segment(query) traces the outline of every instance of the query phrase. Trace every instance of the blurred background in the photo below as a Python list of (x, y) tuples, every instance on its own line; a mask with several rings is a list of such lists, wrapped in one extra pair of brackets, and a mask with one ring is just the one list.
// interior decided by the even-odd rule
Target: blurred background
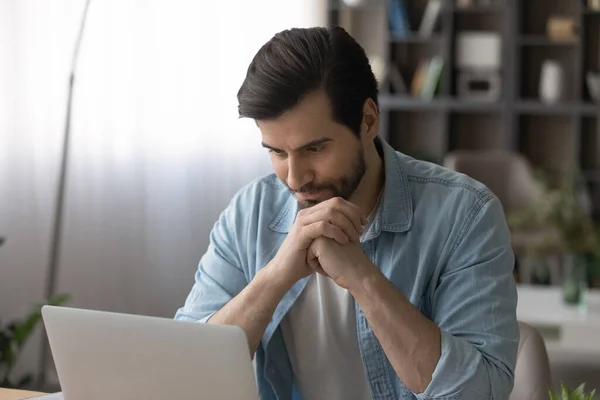
[[(36, 317), (37, 305), (61, 293), (69, 306), (139, 314), (172, 317), (190, 290), (197, 262), (207, 247), (209, 230), (234, 193), (250, 180), (271, 172), (269, 161), (260, 144), (260, 134), (252, 121), (238, 119), (236, 94), (254, 53), (276, 32), (291, 27), (342, 25), (365, 47), (380, 86), (381, 134), (400, 152), (469, 174), (489, 186), (500, 198), (506, 210), (516, 255), (515, 278), (519, 286), (519, 319), (534, 326), (547, 346), (555, 388), (561, 380), (573, 386), (583, 382), (600, 389), (600, 83), (600, 0), (291, 0), (169, 1), (105, 0), (90, 3), (76, 68), (70, 123), (69, 148), (64, 147), (67, 100), (73, 54), (86, 0), (0, 0), (0, 307), (0, 386), (20, 386), (49, 390), (59, 387), (50, 359), (44, 358), (44, 338)], [(62, 159), (67, 159), (64, 179), (60, 178)]]

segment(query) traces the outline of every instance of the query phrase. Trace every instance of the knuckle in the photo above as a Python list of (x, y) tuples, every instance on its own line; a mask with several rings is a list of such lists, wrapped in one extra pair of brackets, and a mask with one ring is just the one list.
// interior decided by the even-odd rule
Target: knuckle
[(334, 197), (332, 201), (336, 206), (339, 206), (343, 204), (343, 199), (339, 197)]
[(327, 227), (328, 223), (324, 221), (321, 221), (317, 223), (317, 227), (320, 231), (324, 231)]
[(305, 209), (303, 209), (299, 211), (297, 215), (297, 220), (299, 220), (304, 219), (307, 215), (307, 210)]

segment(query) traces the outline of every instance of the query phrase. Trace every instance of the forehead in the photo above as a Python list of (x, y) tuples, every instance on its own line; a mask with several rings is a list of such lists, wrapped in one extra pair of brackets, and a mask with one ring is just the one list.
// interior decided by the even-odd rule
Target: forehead
[(317, 91), (306, 96), (299, 104), (276, 119), (271, 120), (257, 121), (264, 142), (274, 147), (281, 148), (294, 148), (314, 139), (326, 136), (335, 139), (338, 135), (343, 134), (346, 127), (333, 120), (332, 115), (330, 102), (326, 94), (322, 91)]

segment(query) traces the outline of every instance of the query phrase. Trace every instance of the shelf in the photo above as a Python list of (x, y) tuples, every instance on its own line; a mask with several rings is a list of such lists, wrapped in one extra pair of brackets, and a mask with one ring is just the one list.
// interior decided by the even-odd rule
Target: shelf
[(534, 114), (565, 115), (577, 114), (583, 110), (582, 105), (578, 103), (568, 102), (552, 104), (546, 104), (536, 100), (525, 100), (516, 102), (515, 109), (523, 114)]
[(598, 116), (600, 119), (600, 104), (597, 104), (589, 102), (584, 102), (586, 103), (580, 103), (580, 106), (582, 115), (587, 116)]
[(506, 7), (499, 5), (491, 6), (469, 6), (465, 7), (455, 6), (454, 11), (456, 13), (463, 13), (467, 14), (476, 13), (500, 13), (505, 11)]
[(470, 101), (461, 99), (444, 97), (439, 97), (429, 101), (424, 100), (406, 95), (382, 95), (379, 100), (381, 107), (394, 110), (415, 110), (419, 111), (430, 110), (438, 110), (442, 111), (447, 110), (453, 111), (476, 112), (498, 112), (503, 110), (503, 103), (495, 102), (496, 103)]
[(443, 110), (448, 108), (449, 102), (447, 99), (442, 98), (438, 98), (428, 101), (417, 98), (407, 95), (380, 95), (379, 102), (381, 107), (393, 110)]
[(431, 35), (426, 36), (424, 35), (420, 35), (416, 31), (404, 37), (398, 37), (391, 35), (389, 40), (394, 43), (424, 44), (434, 43), (438, 43), (442, 42), (445, 38), (444, 36), (438, 33), (434, 33)]
[(579, 40), (571, 41), (561, 41), (553, 40), (544, 35), (538, 35), (532, 34), (530, 35), (522, 35), (519, 39), (520, 44), (523, 46), (575, 46), (579, 45)]
[(472, 101), (461, 99), (454, 99), (449, 101), (449, 107), (451, 111), (478, 112), (498, 112), (503, 111), (504, 107), (503, 103), (497, 102), (482, 102)]
[[(594, 103), (586, 80), (587, 71), (600, 71), (600, 11), (587, 8), (587, 0), (474, 0), (462, 2), (458, 0), (442, 0), (443, 8), (432, 34), (420, 36), (418, 29), (426, 11), (429, 0), (404, 0), (409, 29), (404, 37), (395, 37), (390, 27), (389, 14), (362, 11), (363, 6), (355, 8), (344, 5), (346, 0), (329, 0), (327, 4), (343, 11), (329, 13), (332, 22), (348, 29), (366, 49), (370, 59), (380, 58), (383, 62), (395, 64), (409, 92), (395, 91), (389, 84), (381, 89), (379, 100), (382, 117), (382, 132), (394, 148), (421, 159), (442, 160), (450, 150), (502, 149), (521, 152), (534, 167), (547, 169), (549, 174), (562, 174), (571, 169), (583, 171), (590, 187), (594, 188), (594, 215), (600, 224), (600, 103)], [(462, 96), (457, 40), (461, 32), (493, 32), (501, 37), (500, 96), (497, 102), (485, 103)], [(431, 101), (411, 95), (412, 81), (422, 61), (441, 55), (445, 62), (437, 94)], [(549, 104), (542, 101), (548, 67), (547, 61), (553, 61), (561, 65), (561, 102)], [(575, 31), (564, 40), (550, 35), (548, 23), (552, 16), (565, 16), (567, 26), (575, 23)], [(365, 5), (389, 4), (388, 0), (349, 0)], [(473, 90), (486, 90), (483, 80), (470, 82)]]
[[(382, 95), (380, 98), (380, 104), (382, 108), (394, 110), (441, 110), (475, 112), (480, 111), (499, 112), (504, 110), (504, 104), (501, 102), (490, 103), (469, 101), (458, 99), (443, 97), (438, 98), (428, 101), (405, 95)], [(515, 110), (522, 114), (539, 115), (565, 115), (600, 116), (600, 107), (592, 103), (587, 104), (572, 102), (568, 102), (552, 104), (546, 104), (536, 100), (523, 100), (515, 103)]]

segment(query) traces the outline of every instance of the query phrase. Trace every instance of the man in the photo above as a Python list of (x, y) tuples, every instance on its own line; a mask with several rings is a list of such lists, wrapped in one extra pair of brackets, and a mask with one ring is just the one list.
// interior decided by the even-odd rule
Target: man
[(341, 28), (292, 29), (277, 34), (256, 53), (238, 94), (240, 116), (254, 119), (261, 131), (263, 146), (268, 149), (275, 174), (252, 182), (235, 196), (211, 231), (209, 248), (200, 261), (193, 288), (185, 304), (176, 314), (177, 319), (239, 326), (245, 331), (257, 365), (257, 380), (261, 399), (290, 399), (295, 392), (305, 399), (507, 399), (512, 389), (518, 339), (516, 316), (516, 290), (512, 274), (514, 260), (509, 235), (500, 201), (483, 185), (455, 172), (397, 153), (378, 134), (377, 84), (363, 49)]

